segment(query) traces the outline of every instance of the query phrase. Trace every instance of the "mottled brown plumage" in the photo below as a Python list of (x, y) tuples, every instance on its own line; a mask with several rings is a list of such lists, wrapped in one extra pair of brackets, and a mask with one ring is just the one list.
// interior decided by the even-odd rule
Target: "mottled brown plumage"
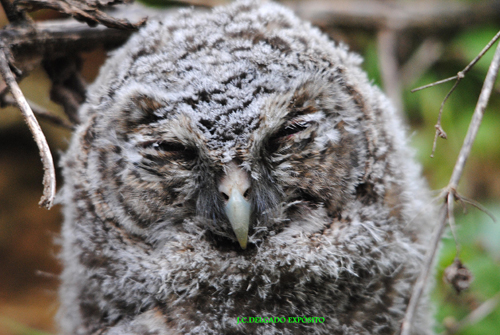
[[(379, 89), (370, 84), (360, 66), (360, 59), (278, 4), (240, 1), (209, 13), (186, 10), (159, 21), (151, 22), (108, 60), (80, 112), (82, 121), (63, 160), (65, 183), (61, 196), (65, 209), (62, 258), (66, 267), (62, 275), (60, 322), (63, 334), (393, 334), (398, 330), (414, 282), (422, 266), (425, 239), (434, 218), (425, 186), (405, 142), (405, 134), (395, 112)], [(277, 317), (324, 317), (324, 323), (238, 323), (238, 317)], [(419, 310), (413, 334), (431, 334), (425, 301)]]

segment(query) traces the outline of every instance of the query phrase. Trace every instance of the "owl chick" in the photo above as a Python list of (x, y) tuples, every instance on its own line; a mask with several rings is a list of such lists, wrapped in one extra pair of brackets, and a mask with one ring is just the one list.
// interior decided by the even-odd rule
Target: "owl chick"
[[(62, 161), (65, 183), (60, 198), (64, 206), (61, 301), (59, 320), (62, 334), (393, 334), (398, 331), (414, 283), (422, 265), (426, 239), (433, 221), (426, 188), (406, 143), (403, 127), (386, 97), (370, 82), (360, 67), (361, 59), (279, 4), (239, 1), (209, 12), (183, 10), (160, 21), (151, 21), (105, 63), (80, 112), (81, 122)], [(431, 334), (426, 301), (418, 310), (413, 334)]]

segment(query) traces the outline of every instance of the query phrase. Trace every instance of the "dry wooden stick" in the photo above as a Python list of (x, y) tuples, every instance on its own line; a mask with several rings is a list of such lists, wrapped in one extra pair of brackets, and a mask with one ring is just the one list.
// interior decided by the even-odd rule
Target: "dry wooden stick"
[(433, 261), (435, 257), (440, 240), (449, 220), (453, 221), (453, 213), (449, 211), (448, 205), (455, 200), (456, 190), (466, 162), (470, 154), (471, 149), (480, 125), (495, 82), (497, 77), (500, 64), (500, 44), (499, 44), (489, 68), (469, 127), (448, 185), (441, 194), (445, 200), (440, 212), (439, 219), (439, 225), (433, 235), (431, 246), (426, 255), (422, 271), (414, 286), (411, 298), (409, 302), (405, 317), (402, 322), (401, 335), (409, 335), (414, 315), (428, 278)]
[(39, 149), (44, 171), (43, 183), (44, 187), (43, 194), (39, 204), (44, 207), (50, 209), (54, 203), (56, 188), (56, 179), (53, 158), (45, 137), (30, 107), (18, 85), (14, 76), (10, 69), (8, 61), (5, 52), (5, 47), (1, 46), (0, 49), (0, 72), (10, 90), (11, 93), (15, 100), (18, 107), (21, 111), (26, 122), (31, 131)]

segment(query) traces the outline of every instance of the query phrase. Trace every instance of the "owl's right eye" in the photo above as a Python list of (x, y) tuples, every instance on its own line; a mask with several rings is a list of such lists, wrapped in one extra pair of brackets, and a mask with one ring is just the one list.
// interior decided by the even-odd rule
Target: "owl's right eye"
[(152, 148), (163, 151), (168, 152), (181, 152), (185, 150), (186, 150), (186, 148), (183, 144), (172, 142), (167, 142), (161, 141), (163, 142), (156, 142), (152, 144)]
[(142, 144), (142, 147), (147, 148), (155, 149), (159, 154), (167, 156), (170, 158), (182, 158), (188, 160), (192, 160), (196, 158), (196, 149), (192, 148), (178, 142), (160, 141), (151, 141)]

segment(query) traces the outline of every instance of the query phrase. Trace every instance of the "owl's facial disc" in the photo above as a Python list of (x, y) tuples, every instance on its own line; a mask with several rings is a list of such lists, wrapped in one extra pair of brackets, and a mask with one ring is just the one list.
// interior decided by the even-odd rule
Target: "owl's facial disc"
[(234, 162), (231, 162), (227, 167), (225, 176), (220, 181), (218, 188), (226, 203), (224, 209), (239, 243), (242, 249), (246, 249), (248, 240), (248, 231), (251, 214), (251, 205), (248, 200), (248, 196), (250, 189), (250, 181), (248, 173), (247, 173)]

